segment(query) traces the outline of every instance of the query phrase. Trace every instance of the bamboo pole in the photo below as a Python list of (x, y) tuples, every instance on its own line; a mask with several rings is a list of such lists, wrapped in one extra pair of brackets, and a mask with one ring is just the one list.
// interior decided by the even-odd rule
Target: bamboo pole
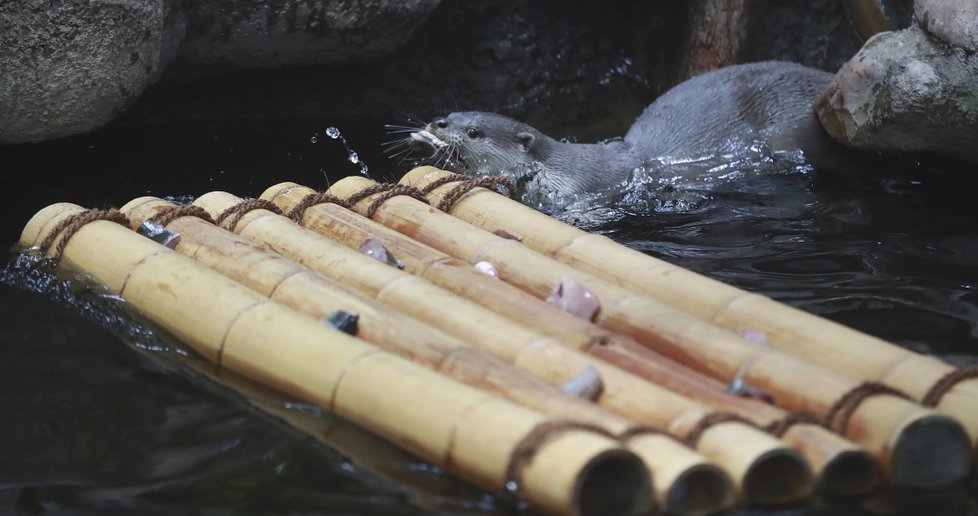
[[(218, 364), (333, 411), (409, 449), (425, 459), (452, 470), (481, 485), (500, 491), (516, 480), (528, 502), (547, 511), (570, 514), (640, 513), (650, 509), (649, 477), (639, 458), (606, 437), (571, 426), (559, 427), (540, 414), (484, 392), (468, 387), (323, 325), (249, 289), (114, 222), (95, 220), (75, 231), (63, 250), (64, 259), (112, 292), (121, 296), (136, 310)], [(26, 225), (21, 238), (26, 245), (37, 245), (66, 218), (85, 210), (63, 202), (40, 210)], [(614, 479), (620, 485), (607, 485), (608, 470), (619, 472)]]
[[(502, 362), (491, 355), (358, 293), (304, 266), (195, 216), (173, 218), (165, 227), (181, 235), (175, 250), (260, 293), (317, 319), (321, 319), (338, 309), (357, 314), (359, 319), (357, 336), (474, 387), (487, 391), (552, 416), (598, 426), (614, 435), (633, 434), (638, 428), (630, 420), (577, 397), (565, 393)], [(665, 435), (650, 435), (629, 446), (649, 467), (658, 500), (669, 510), (691, 513), (714, 512), (730, 505), (734, 500), (731, 480), (704, 457)], [(135, 227), (178, 206), (154, 197), (140, 197), (121, 207)], [(243, 200), (226, 192), (212, 192), (200, 197), (199, 204), (217, 213), (240, 204)], [(250, 217), (275, 214), (257, 208)]]
[[(639, 423), (662, 428), (682, 439), (711, 411), (705, 407), (593, 358), (568, 348), (556, 340), (544, 336), (396, 268), (368, 257), (301, 227), (284, 217), (255, 210), (242, 217), (235, 227), (235, 232), (297, 261), (323, 274), (353, 287), (463, 340), (488, 350), (498, 357), (554, 385), (562, 385), (590, 365), (599, 370), (605, 387), (597, 402)], [(780, 503), (805, 497), (812, 488), (811, 472), (807, 463), (800, 455), (769, 435), (741, 422), (728, 421), (708, 427), (698, 440), (696, 449), (722, 467), (734, 481), (743, 499), (753, 504)], [(202, 197), (195, 202), (215, 214), (226, 206), (208, 206), (209, 198)], [(737, 447), (724, 446), (728, 442), (739, 442)]]
[[(595, 320), (606, 327), (629, 335), (663, 354), (728, 382), (740, 373), (750, 383), (774, 395), (782, 406), (823, 416), (836, 414), (837, 404), (850, 399), (860, 384), (847, 377), (794, 356), (745, 339), (646, 296), (635, 293), (546, 257), (511, 239), (485, 231), (435, 209), (409, 196), (399, 195), (390, 198), (375, 209), (373, 219), (429, 245), (470, 263), (487, 260), (495, 266), (501, 278), (541, 298), (552, 293), (565, 277), (570, 277), (587, 286), (602, 303)], [(857, 399), (854, 409), (839, 425), (843, 435), (873, 452), (879, 459), (887, 477), (894, 485), (921, 487), (947, 485), (964, 479), (970, 469), (970, 442), (960, 424), (951, 418), (890, 394), (880, 394)], [(345, 198), (377, 183), (358, 177), (348, 177), (332, 185), (328, 193)], [(374, 195), (360, 201), (355, 208), (364, 213), (378, 196)], [(922, 459), (917, 452), (922, 446), (933, 453)]]
[[(355, 250), (367, 239), (378, 240), (404, 264), (404, 270), (427, 279), (439, 286), (542, 333), (559, 339), (565, 344), (613, 363), (626, 370), (719, 410), (729, 410), (762, 426), (768, 426), (789, 416), (786, 412), (765, 403), (732, 396), (723, 392), (725, 387), (715, 380), (640, 346), (637, 342), (571, 315), (506, 283), (477, 271), (473, 267), (334, 203), (322, 203), (305, 208), (301, 221), (303, 226)], [(866, 450), (818, 425), (800, 424), (789, 427), (782, 440), (804, 454), (818, 475), (818, 490), (828, 494), (857, 495), (867, 493), (879, 483), (879, 473), (876, 461)], [(317, 193), (311, 188), (290, 184), (268, 197), (282, 212), (291, 212), (308, 197)]]
[[(763, 332), (772, 345), (803, 357), (810, 361), (860, 380), (882, 382), (904, 391), (918, 401), (924, 400), (935, 385), (956, 370), (953, 366), (935, 358), (917, 353), (760, 295), (750, 293), (626, 247), (602, 235), (590, 234), (488, 190), (476, 188), (462, 198), (451, 211), (453, 215), (489, 231), (505, 231), (519, 237), (526, 245), (558, 260), (622, 286), (654, 297), (670, 305), (737, 332), (751, 330)], [(973, 409), (978, 401), (978, 378), (958, 382), (938, 400), (936, 407), (960, 420), (974, 442), (978, 440), (978, 411)], [(422, 187), (451, 173), (421, 166), (405, 175), (401, 182)], [(437, 203), (453, 186), (444, 186), (433, 191), (429, 197)]]

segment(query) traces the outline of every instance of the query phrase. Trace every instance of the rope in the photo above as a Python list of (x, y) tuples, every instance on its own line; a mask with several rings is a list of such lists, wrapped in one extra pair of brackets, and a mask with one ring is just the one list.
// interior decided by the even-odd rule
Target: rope
[(42, 253), (47, 254), (51, 246), (58, 235), (63, 233), (63, 236), (59, 242), (52, 257), (54, 264), (60, 263), (64, 250), (68, 242), (80, 228), (89, 223), (98, 220), (106, 220), (120, 224), (130, 229), (130, 220), (116, 209), (101, 210), (93, 208), (62, 219), (49, 233), (39, 246)]
[(283, 213), (273, 202), (262, 199), (249, 199), (243, 201), (224, 210), (220, 213), (216, 219), (217, 225), (223, 225), (227, 220), (226, 228), (230, 231), (234, 232), (238, 223), (244, 215), (253, 210), (260, 209), (267, 210), (279, 215)]

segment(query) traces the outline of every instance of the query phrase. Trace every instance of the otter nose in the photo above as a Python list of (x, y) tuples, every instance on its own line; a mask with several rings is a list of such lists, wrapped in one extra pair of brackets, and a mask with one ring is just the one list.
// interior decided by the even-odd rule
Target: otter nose
[(449, 124), (446, 118), (442, 117), (437, 117), (432, 120), (431, 124), (435, 127), (442, 129), (447, 128)]

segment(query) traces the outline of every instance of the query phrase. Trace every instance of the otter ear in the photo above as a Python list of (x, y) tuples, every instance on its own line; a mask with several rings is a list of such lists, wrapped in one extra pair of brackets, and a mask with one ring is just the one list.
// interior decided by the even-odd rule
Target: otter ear
[(524, 151), (528, 151), (533, 145), (535, 141), (535, 137), (532, 133), (528, 132), (519, 132), (516, 136), (518, 140), (522, 146)]

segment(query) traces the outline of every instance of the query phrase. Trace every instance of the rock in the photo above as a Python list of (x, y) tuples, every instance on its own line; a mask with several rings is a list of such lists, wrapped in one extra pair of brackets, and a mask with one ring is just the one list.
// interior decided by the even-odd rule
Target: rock
[(355, 2), (332, 0), (220, 0), (187, 3), (189, 26), (186, 40), (181, 49), (181, 59), (210, 66), (237, 67), (273, 67), (333, 64), (377, 57), (403, 45), (442, 0), (371, 0)]
[(978, 52), (978, 3), (973, 0), (915, 0), (915, 15), (920, 25), (926, 30), (943, 41), (972, 53)]
[(174, 52), (182, 35), (181, 19), (170, 11), (166, 0), (134, 0), (123, 2), (104, 0), (53, 2), (45, 0), (20, 0), (0, 3), (0, 83), (0, 143), (33, 142), (75, 134), (98, 128), (116, 116), (154, 82)]
[(934, 39), (920, 26), (916, 24), (902, 31), (882, 33), (870, 39), (856, 55), (842, 67), (816, 104), (817, 112), (824, 127), (833, 138), (851, 147), (868, 150), (903, 151), (931, 151), (978, 162), (978, 105), (978, 55)]

